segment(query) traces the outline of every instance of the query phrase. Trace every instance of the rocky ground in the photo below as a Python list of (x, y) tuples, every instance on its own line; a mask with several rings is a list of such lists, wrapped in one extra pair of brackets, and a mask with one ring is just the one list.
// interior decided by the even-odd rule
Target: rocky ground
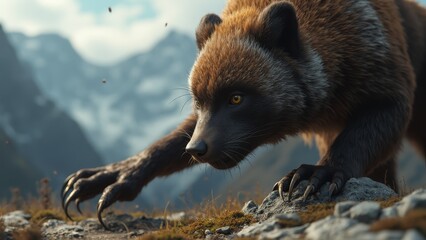
[[(153, 232), (157, 233), (165, 239), (199, 238), (212, 239), (316, 239), (393, 239), (416, 240), (426, 239), (426, 189), (419, 189), (400, 199), (395, 192), (386, 186), (366, 178), (350, 179), (342, 193), (335, 198), (329, 199), (327, 193), (328, 186), (324, 186), (316, 195), (304, 202), (300, 200), (307, 183), (303, 182), (298, 186), (291, 202), (284, 202), (276, 191), (269, 194), (259, 206), (251, 200), (245, 204), (242, 210), (244, 214), (253, 216), (254, 221), (250, 224), (242, 224), (236, 227), (228, 225), (218, 226), (208, 225), (191, 233), (174, 237), (169, 233), (178, 231), (168, 229), (168, 235), (160, 234), (168, 223), (184, 221), (188, 218), (188, 214), (180, 213), (169, 216), (167, 220), (160, 218), (133, 217), (129, 215), (107, 215), (105, 221), (113, 231), (105, 231), (96, 219), (88, 219), (74, 223), (51, 219), (43, 222), (39, 236), (43, 239), (129, 239), (133, 238), (150, 239), (156, 239), (155, 235), (149, 235)], [(0, 239), (13, 239), (14, 232), (30, 227), (30, 220), (32, 216), (21, 211), (15, 211), (0, 217), (4, 224), (4, 230), (0, 235)], [(191, 219), (196, 222), (200, 220)]]

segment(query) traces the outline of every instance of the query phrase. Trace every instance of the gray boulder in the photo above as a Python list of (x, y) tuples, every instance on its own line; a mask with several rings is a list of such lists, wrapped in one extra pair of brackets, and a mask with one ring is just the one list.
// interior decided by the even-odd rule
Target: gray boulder
[[(365, 178), (353, 178), (348, 181), (340, 194), (334, 197), (330, 198), (328, 194), (329, 183), (325, 184), (316, 194), (310, 197), (304, 202), (302, 199), (303, 194), (308, 184), (308, 181), (303, 181), (296, 187), (290, 202), (284, 201), (281, 199), (278, 192), (274, 191), (269, 194), (258, 207), (254, 202), (247, 202), (243, 209), (243, 212), (251, 214), (260, 219), (266, 219), (276, 214), (283, 213), (289, 213), (298, 212), (304, 210), (307, 205), (317, 204), (332, 201), (336, 202), (349, 201), (357, 202), (362, 201), (370, 201), (390, 198), (397, 195), (392, 189), (385, 185), (364, 177)], [(284, 193), (285, 200), (289, 194)]]
[(13, 211), (0, 217), (0, 221), (2, 221), (5, 227), (5, 232), (7, 233), (16, 230), (24, 229), (30, 227), (30, 223), (29, 221), (31, 217), (31, 215), (27, 214), (22, 211)]
[(74, 225), (66, 224), (65, 222), (57, 220), (49, 220), (43, 224), (42, 229), (43, 234), (45, 238), (52, 239), (61, 239), (68, 238), (66, 239), (84, 238), (85, 236), (85, 232), (83, 227), (78, 225)]
[(380, 205), (376, 202), (366, 201), (358, 204), (354, 206), (349, 210), (350, 214), (350, 218), (352, 218), (365, 223), (369, 223), (379, 218), (381, 211)]

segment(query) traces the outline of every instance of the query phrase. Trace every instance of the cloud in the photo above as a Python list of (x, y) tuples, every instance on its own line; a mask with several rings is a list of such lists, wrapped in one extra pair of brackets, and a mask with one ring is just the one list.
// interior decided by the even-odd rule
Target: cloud
[[(151, 18), (141, 18), (147, 4), (134, 0), (122, 1), (113, 6), (112, 13), (107, 12), (108, 5), (104, 6), (105, 11), (99, 13), (82, 11), (76, 0), (14, 0), (12, 1), (0, 1), (0, 20), (8, 31), (19, 31), (31, 35), (47, 32), (56, 32), (70, 39), (72, 43), (83, 56), (90, 61), (100, 64), (110, 64), (121, 60), (136, 52), (147, 50), (172, 29), (176, 29), (192, 35), (201, 17), (205, 14), (211, 12), (219, 13), (225, 4), (225, 0), (182, 0), (178, 1), (162, 0), (150, 0), (150, 4), (155, 12)], [(168, 26), (164, 27), (166, 22)]]

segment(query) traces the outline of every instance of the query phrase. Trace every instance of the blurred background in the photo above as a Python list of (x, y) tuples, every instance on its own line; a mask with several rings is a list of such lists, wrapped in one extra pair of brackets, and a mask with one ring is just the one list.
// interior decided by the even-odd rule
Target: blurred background
[[(49, 178), (55, 197), (66, 176), (81, 168), (94, 167), (122, 160), (142, 150), (154, 141), (174, 128), (191, 110), (190, 98), (186, 96), (187, 78), (197, 53), (194, 36), (195, 29), (202, 16), (208, 13), (220, 13), (225, 4), (225, 0), (66, 0), (15, 0), (0, 2), (0, 201), (5, 201), (11, 197), (11, 189), (19, 189), (22, 195), (36, 194), (37, 185), (40, 179)], [(292, 138), (278, 145), (263, 147), (237, 168), (229, 171), (218, 171), (206, 165), (193, 168), (166, 178), (158, 179), (149, 184), (132, 204), (138, 204), (142, 209), (163, 208), (169, 203), (173, 208), (186, 208), (206, 198), (224, 199), (245, 196), (266, 195), (276, 181), (289, 171), (303, 163), (315, 163), (319, 156), (315, 148), (307, 146), (298, 138)], [(399, 175), (402, 187), (408, 189), (426, 185), (425, 162), (406, 144), (400, 156)]]

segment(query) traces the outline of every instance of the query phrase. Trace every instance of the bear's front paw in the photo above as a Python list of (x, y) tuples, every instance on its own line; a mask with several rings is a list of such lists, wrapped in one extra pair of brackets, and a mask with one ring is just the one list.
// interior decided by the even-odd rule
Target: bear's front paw
[(283, 192), (288, 192), (288, 197), (287, 201), (290, 201), (294, 188), (303, 180), (309, 180), (309, 183), (303, 195), (302, 200), (304, 201), (311, 195), (318, 191), (321, 187), (321, 186), (327, 182), (330, 182), (329, 191), (329, 196), (335, 195), (342, 190), (346, 182), (349, 178), (343, 170), (329, 166), (311, 165), (302, 164), (299, 168), (293, 170), (274, 185), (273, 190), (277, 190), (279, 193), (281, 198), (285, 201)]

